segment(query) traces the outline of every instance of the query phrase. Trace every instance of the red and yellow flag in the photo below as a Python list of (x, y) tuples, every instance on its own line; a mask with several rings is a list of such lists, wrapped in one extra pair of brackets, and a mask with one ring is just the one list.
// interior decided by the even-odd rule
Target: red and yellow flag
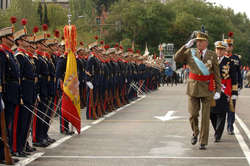
[(67, 25), (69, 26), (65, 26), (64, 31), (65, 40), (66, 44), (66, 51), (68, 52), (66, 70), (63, 86), (63, 91), (64, 91), (62, 99), (62, 116), (68, 120), (77, 130), (78, 134), (80, 133), (81, 127), (81, 122), (80, 103), (79, 86), (79, 82), (77, 72), (77, 64), (76, 59), (74, 54), (76, 45), (76, 30), (75, 26)]

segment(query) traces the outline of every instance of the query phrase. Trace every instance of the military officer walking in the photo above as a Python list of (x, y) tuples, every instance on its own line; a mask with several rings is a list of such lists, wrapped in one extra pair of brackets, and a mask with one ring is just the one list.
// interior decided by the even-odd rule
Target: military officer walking
[(223, 40), (228, 44), (228, 46), (226, 50), (227, 51), (226, 56), (230, 58), (233, 63), (234, 72), (237, 80), (235, 85), (232, 85), (232, 97), (231, 97), (233, 102), (234, 108), (233, 110), (230, 110), (226, 113), (228, 113), (227, 118), (227, 130), (229, 135), (234, 135), (234, 125), (233, 127), (235, 120), (235, 112), (236, 102), (238, 94), (238, 92), (242, 87), (243, 86), (242, 83), (241, 69), (241, 64), (240, 59), (238, 55), (232, 53), (233, 51), (234, 46), (233, 45), (234, 40), (232, 39), (233, 35), (233, 32), (229, 32), (228, 35), (228, 39)]
[[(213, 107), (211, 107), (211, 112), (210, 117), (212, 125), (215, 131), (214, 138), (215, 138), (215, 142), (219, 142), (221, 139), (224, 129), (226, 117), (226, 112), (230, 110), (230, 104), (232, 92), (232, 85), (236, 85), (236, 79), (232, 61), (227, 57), (225, 55), (226, 48), (228, 44), (222, 41), (217, 41), (215, 44), (216, 49), (216, 53), (218, 57), (218, 59), (220, 70), (221, 81), (222, 87), (221, 98), (218, 100), (216, 100), (216, 105)], [(231, 109), (233, 109), (232, 106)]]
[[(208, 43), (208, 35), (202, 27), (202, 31), (196, 32), (196, 38), (191, 40), (177, 51), (174, 57), (175, 61), (180, 63), (187, 62), (190, 68), (190, 72), (189, 79), (187, 86), (188, 104), (188, 110), (190, 114), (190, 121), (191, 127), (193, 131), (193, 136), (190, 142), (194, 145), (196, 144), (199, 136), (200, 149), (202, 150), (206, 149), (206, 145), (208, 144), (209, 130), (210, 105), (212, 97), (216, 100), (220, 98), (221, 87), (220, 82), (221, 82), (220, 78), (219, 67), (217, 57), (215, 53), (207, 49)], [(200, 108), (202, 112), (201, 127), (199, 131), (199, 123), (198, 119)], [(191, 48), (195, 41), (197, 48)], [(215, 95), (213, 92), (215, 89)]]

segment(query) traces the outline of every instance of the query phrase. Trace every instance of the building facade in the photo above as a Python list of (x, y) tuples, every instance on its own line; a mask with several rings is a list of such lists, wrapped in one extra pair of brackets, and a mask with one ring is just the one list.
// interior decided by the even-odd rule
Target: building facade
[(10, 6), (11, 0), (0, 0), (0, 9), (6, 9)]
[[(39, 0), (43, 3), (45, 2), (48, 3), (58, 4), (66, 8), (70, 7), (69, 6), (69, 0)], [(34, 0), (32, 1), (36, 1), (38, 0)]]

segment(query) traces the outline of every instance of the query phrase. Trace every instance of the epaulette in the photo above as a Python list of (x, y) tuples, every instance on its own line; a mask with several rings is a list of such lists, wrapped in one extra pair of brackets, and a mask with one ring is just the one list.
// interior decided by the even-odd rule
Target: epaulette
[(16, 52), (14, 56), (16, 56), (20, 55), (24, 56), (24, 53), (22, 52)]
[(38, 59), (37, 54), (35, 54), (34, 53), (33, 58)]

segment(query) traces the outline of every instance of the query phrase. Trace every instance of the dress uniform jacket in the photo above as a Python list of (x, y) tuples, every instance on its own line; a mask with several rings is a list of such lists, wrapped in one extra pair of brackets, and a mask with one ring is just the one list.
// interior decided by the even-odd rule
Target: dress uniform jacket
[(0, 47), (0, 61), (4, 64), (2, 69), (4, 76), (3, 75), (5, 85), (3, 85), (4, 89), (4, 94), (5, 101), (7, 101), (13, 104), (19, 104), (20, 100), (20, 84), (19, 86), (20, 73), (19, 64), (17, 60), (13, 55), (12, 51), (5, 46), (5, 48), (2, 44)]
[(15, 55), (19, 62), (20, 66), (21, 87), (21, 96), (24, 102), (26, 103), (33, 104), (34, 102), (34, 93), (35, 87), (34, 83), (35, 75), (35, 69), (33, 64), (27, 55), (25, 55), (25, 51), (21, 49), (19, 49), (19, 50)]
[(39, 79), (40, 93), (39, 93), (41, 97), (43, 97), (47, 98), (49, 95), (48, 80), (49, 82), (49, 68), (47, 60), (40, 55), (38, 55), (39, 63), (40, 64), (39, 67), (40, 67), (39, 74)]
[[(202, 61), (203, 61), (204, 64), (208, 65), (209, 72), (214, 75), (214, 78), (216, 86), (216, 91), (219, 92), (221, 91), (221, 84), (220, 76), (219, 67), (216, 54), (213, 51), (207, 50), (205, 55)], [(209, 91), (209, 84), (208, 82), (189, 79), (188, 82), (187, 89), (187, 93), (189, 96), (196, 97), (208, 97), (212, 95), (211, 91)], [(191, 72), (198, 75), (202, 75), (202, 72), (200, 71), (193, 58), (192, 59), (191, 49), (187, 49), (184, 45), (180, 50), (177, 51), (174, 57), (175, 61), (183, 63), (184, 61), (188, 64), (190, 68), (190, 72)], [(199, 59), (199, 51), (200, 50), (196, 49), (196, 55)]]
[(242, 78), (241, 71), (240, 66), (241, 68), (241, 63), (239, 58), (238, 55), (231, 55), (230, 58), (233, 63), (234, 73), (235, 71), (235, 76), (237, 80), (236, 79), (236, 84), (234, 84), (232, 88), (233, 92), (232, 92), (233, 94), (231, 95), (238, 95), (238, 88), (242, 89), (241, 88), (243, 87)]
[(234, 65), (230, 58), (224, 56), (219, 62), (220, 72), (221, 77), (222, 81), (222, 89), (221, 98), (218, 100), (216, 100), (216, 106), (214, 107), (212, 107), (211, 112), (216, 113), (224, 113), (229, 110), (229, 98), (231, 97), (232, 93), (232, 85), (236, 85), (237, 83), (237, 81), (233, 65)]

